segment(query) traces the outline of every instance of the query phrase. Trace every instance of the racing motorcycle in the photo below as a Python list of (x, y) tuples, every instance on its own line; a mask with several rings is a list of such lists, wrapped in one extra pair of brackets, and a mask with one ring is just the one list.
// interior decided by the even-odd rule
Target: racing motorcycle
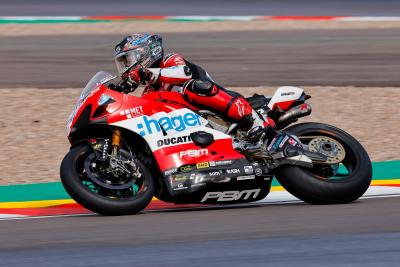
[[(62, 161), (60, 172), (63, 185), (71, 197), (85, 208), (97, 213), (107, 215), (121, 215), (137, 213), (146, 207), (154, 197), (166, 202), (181, 204), (227, 204), (259, 201), (268, 195), (273, 177), (289, 192), (299, 199), (312, 204), (334, 204), (351, 202), (361, 197), (371, 183), (372, 167), (368, 154), (357, 140), (341, 129), (323, 123), (302, 123), (289, 126), (301, 117), (311, 115), (311, 106), (305, 101), (310, 97), (299, 87), (280, 87), (271, 98), (255, 94), (247, 99), (259, 116), (272, 118), (276, 124), (277, 134), (273, 141), (263, 137), (255, 144), (247, 141), (245, 132), (241, 130), (235, 122), (211, 110), (204, 110), (192, 105), (178, 92), (152, 92), (140, 97), (131, 94), (121, 86), (115, 86), (112, 82), (115, 77), (105, 72), (99, 72), (91, 79), (82, 92), (69, 118), (67, 128), (71, 148)], [(288, 134), (279, 134), (280, 130)]]

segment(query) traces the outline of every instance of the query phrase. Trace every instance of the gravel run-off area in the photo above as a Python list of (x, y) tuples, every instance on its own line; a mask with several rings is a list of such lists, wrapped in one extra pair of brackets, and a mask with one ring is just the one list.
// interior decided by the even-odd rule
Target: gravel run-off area
[[(60, 162), (69, 149), (65, 127), (67, 118), (79, 94), (82, 89), (60, 89), (56, 90), (27, 88), (9, 89), (1, 89), (0, 108), (2, 115), (0, 119), (0, 135), (2, 139), (2, 153), (0, 153), (0, 184), (11, 184), (58, 181)], [(400, 106), (397, 102), (400, 88), (365, 88), (343, 87), (306, 87), (306, 92), (313, 97), (308, 101), (313, 107), (313, 114), (308, 118), (300, 121), (312, 121), (328, 123), (343, 129), (353, 135), (364, 145), (373, 161), (399, 159), (400, 144), (398, 140), (400, 135)], [(251, 95), (256, 92), (260, 94), (271, 95), (276, 88), (266, 87), (257, 87), (255, 88), (232, 88), (245, 95)]]

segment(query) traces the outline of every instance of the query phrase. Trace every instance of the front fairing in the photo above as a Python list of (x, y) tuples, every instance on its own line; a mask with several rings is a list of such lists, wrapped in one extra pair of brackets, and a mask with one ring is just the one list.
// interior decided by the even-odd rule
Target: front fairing
[(93, 76), (83, 90), (68, 119), (67, 128), (68, 135), (74, 130), (80, 127), (76, 127), (77, 121), (83, 115), (81, 114), (87, 112), (91, 120), (99, 105), (100, 98), (105, 96), (109, 96), (113, 99), (109, 105), (104, 105), (104, 111), (100, 113), (98, 117), (103, 117), (110, 113), (115, 112), (121, 105), (122, 101), (122, 97), (120, 93), (111, 90), (107, 88), (104, 84), (114, 78), (112, 75), (106, 72), (102, 71)]

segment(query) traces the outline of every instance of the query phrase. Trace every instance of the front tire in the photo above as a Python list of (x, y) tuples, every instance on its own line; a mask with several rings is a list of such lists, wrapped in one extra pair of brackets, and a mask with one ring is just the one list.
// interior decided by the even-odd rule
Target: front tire
[(303, 168), (296, 166), (283, 166), (275, 171), (275, 175), (282, 186), (289, 192), (296, 197), (311, 204), (340, 204), (352, 202), (362, 196), (366, 191), (371, 183), (372, 175), (372, 164), (366, 151), (358, 141), (346, 132), (333, 126), (320, 123), (302, 123), (290, 127), (284, 130), (299, 137), (316, 136), (324, 136), (337, 140), (345, 149), (346, 153), (346, 157), (343, 161), (343, 165), (348, 169), (348, 174), (342, 176), (336, 179), (325, 177), (316, 171)]
[(69, 195), (78, 203), (84, 207), (96, 213), (104, 215), (121, 215), (136, 214), (145, 208), (151, 202), (155, 189), (155, 185), (154, 181), (145, 165), (139, 161), (137, 163), (143, 175), (143, 183), (142, 188), (134, 197), (120, 198), (111, 198), (100, 194), (89, 189), (82, 181), (82, 162), (93, 152), (88, 145), (80, 145), (70, 150), (64, 158), (60, 168), (60, 173), (62, 184)]

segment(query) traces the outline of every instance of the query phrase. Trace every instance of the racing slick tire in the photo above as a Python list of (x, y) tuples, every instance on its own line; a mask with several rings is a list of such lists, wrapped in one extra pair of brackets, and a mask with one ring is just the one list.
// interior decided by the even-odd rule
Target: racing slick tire
[(94, 153), (88, 145), (82, 144), (71, 149), (66, 155), (61, 163), (60, 172), (61, 180), (64, 187), (68, 194), (78, 203), (84, 207), (96, 213), (104, 215), (123, 215), (136, 214), (145, 208), (151, 201), (155, 191), (155, 183), (147, 167), (140, 161), (137, 162), (143, 176), (143, 184), (142, 188), (134, 197), (117, 199), (104, 196), (92, 191), (86, 186), (83, 183), (78, 172), (79, 165), (83, 165), (80, 162), (91, 153)]
[(349, 170), (347, 174), (339, 179), (333, 179), (316, 174), (311, 170), (301, 167), (288, 165), (277, 169), (275, 175), (281, 185), (289, 192), (296, 197), (310, 204), (342, 204), (351, 202), (362, 196), (366, 191), (371, 183), (372, 173), (372, 165), (369, 157), (366, 151), (358, 141), (346, 132), (333, 126), (325, 124), (324, 123), (303, 123), (294, 125), (284, 130), (299, 137), (306, 136), (325, 136), (337, 140), (344, 148), (346, 152), (346, 156), (343, 161), (343, 165)]

